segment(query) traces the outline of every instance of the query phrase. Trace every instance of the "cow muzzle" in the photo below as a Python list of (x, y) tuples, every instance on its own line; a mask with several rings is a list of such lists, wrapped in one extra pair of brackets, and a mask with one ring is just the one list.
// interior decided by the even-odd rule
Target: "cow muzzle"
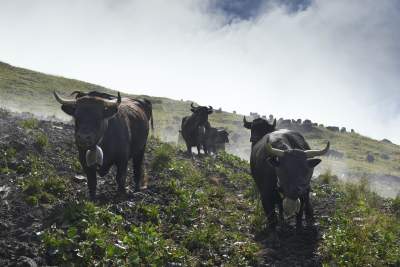
[(94, 149), (97, 143), (98, 143), (96, 137), (92, 134), (76, 133), (75, 139), (76, 137), (76, 142), (78, 146), (79, 147), (83, 149)]

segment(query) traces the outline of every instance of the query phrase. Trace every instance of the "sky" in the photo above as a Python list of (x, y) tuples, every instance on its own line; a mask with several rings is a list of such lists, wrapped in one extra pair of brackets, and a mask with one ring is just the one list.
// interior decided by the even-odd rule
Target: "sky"
[(0, 0), (0, 61), (43, 72), (88, 81), (125, 92), (190, 100), (224, 110), (247, 114), (251, 111), (278, 117), (310, 119), (326, 125), (345, 126), (365, 135), (378, 139), (388, 138), (400, 145), (400, 0), (168, 0), (56, 0)]

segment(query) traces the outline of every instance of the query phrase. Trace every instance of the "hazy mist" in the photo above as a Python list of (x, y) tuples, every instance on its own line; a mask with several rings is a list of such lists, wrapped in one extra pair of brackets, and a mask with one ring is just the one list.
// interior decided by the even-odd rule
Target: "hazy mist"
[(377, 139), (388, 138), (400, 144), (400, 55), (400, 2), (395, 0), (376, 1), (372, 0), (256, 1), (240, 5), (238, 1), (173, 0), (163, 1), (150, 0), (142, 1), (80, 0), (57, 1), (49, 0), (26, 1), (18, 0), (2, 0), (0, 4), (0, 61), (48, 73), (84, 80), (127, 92), (192, 100), (226, 110), (247, 113), (251, 111), (289, 118), (307, 118), (328, 125), (345, 126)]

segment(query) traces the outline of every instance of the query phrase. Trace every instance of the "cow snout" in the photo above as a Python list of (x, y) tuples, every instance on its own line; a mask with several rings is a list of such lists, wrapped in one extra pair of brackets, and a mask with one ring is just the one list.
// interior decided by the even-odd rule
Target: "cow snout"
[(303, 195), (307, 192), (307, 188), (305, 187), (298, 187), (297, 189), (297, 193), (299, 196)]
[(76, 135), (76, 139), (78, 144), (84, 146), (91, 146), (95, 144), (95, 139), (93, 135), (89, 134), (81, 133), (77, 133)]

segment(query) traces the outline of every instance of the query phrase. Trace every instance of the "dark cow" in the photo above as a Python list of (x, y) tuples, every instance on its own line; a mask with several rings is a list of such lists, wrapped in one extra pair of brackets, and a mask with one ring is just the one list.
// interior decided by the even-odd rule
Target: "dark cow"
[(205, 136), (205, 130), (211, 127), (208, 121), (208, 115), (213, 113), (213, 109), (210, 105), (209, 107), (201, 106), (195, 107), (192, 102), (191, 107), (192, 115), (184, 117), (181, 124), (181, 130), (182, 136), (185, 141), (187, 149), (188, 154), (192, 156), (192, 147), (195, 146), (197, 147), (198, 153), (200, 156), (200, 150), (202, 146)]
[(119, 193), (125, 193), (125, 183), (128, 161), (133, 158), (134, 181), (136, 186), (136, 191), (147, 187), (147, 182), (145, 178), (143, 165), (145, 148), (149, 131), (149, 117), (151, 106), (145, 106), (143, 102), (128, 98), (122, 98), (118, 92), (118, 97), (109, 97), (97, 92), (89, 94), (82, 95), (73, 100), (66, 100), (59, 97), (55, 91), (54, 96), (59, 103), (62, 104), (61, 109), (66, 113), (74, 118), (75, 124), (75, 139), (79, 154), (79, 160), (87, 176), (90, 199), (95, 199), (97, 181), (96, 172), (101, 176), (106, 175), (112, 165), (116, 165), (117, 169), (116, 179), (118, 187)]
[(229, 137), (228, 139), (229, 134), (226, 130), (222, 129), (218, 129), (213, 127), (211, 127), (206, 130), (205, 135), (205, 139), (203, 142), (203, 149), (204, 149), (206, 153), (212, 153), (216, 154), (219, 150), (221, 150), (225, 151), (225, 143), (229, 143)]
[(247, 122), (246, 117), (243, 117), (243, 124), (245, 128), (250, 129), (251, 129), (251, 133), (250, 142), (254, 143), (255, 142), (261, 139), (264, 135), (272, 132), (276, 130), (276, 118), (271, 125), (266, 119), (259, 118), (255, 119), (251, 122)]
[(274, 231), (277, 223), (275, 211), (275, 204), (279, 207), (280, 218), (283, 220), (283, 209), (282, 202), (285, 197), (288, 201), (300, 199), (300, 207), (296, 217), (296, 225), (301, 227), (303, 213), (305, 207), (306, 219), (309, 223), (313, 221), (313, 210), (309, 199), (310, 185), (310, 180), (312, 176), (314, 167), (318, 165), (322, 160), (316, 159), (312, 157), (324, 155), (329, 149), (329, 141), (325, 149), (321, 150), (311, 150), (308, 144), (300, 133), (284, 129), (276, 131), (267, 130), (268, 127), (260, 127), (258, 122), (249, 123), (244, 120), (244, 127), (251, 129), (251, 139), (252, 147), (250, 160), (251, 172), (261, 196), (262, 203), (265, 213), (268, 218), (269, 228)]
[[(117, 97), (113, 95), (106, 93), (96, 91), (92, 91), (87, 93), (79, 91), (75, 91), (71, 93), (71, 96), (75, 96), (76, 99), (86, 96), (98, 97), (109, 100), (113, 100), (117, 99)], [(145, 99), (137, 98), (129, 98), (133, 101), (136, 101), (142, 106), (145, 111), (148, 118), (151, 124), (151, 128), (153, 132), (154, 131), (153, 120), (152, 108), (152, 104), (150, 100), (143, 98)]]

